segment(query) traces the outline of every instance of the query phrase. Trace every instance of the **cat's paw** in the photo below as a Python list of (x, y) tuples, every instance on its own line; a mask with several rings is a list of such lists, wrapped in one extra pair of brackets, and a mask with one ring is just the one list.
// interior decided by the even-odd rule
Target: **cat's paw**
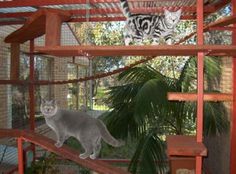
[(55, 143), (54, 145), (58, 148), (62, 147), (63, 143), (59, 142)]
[(94, 160), (95, 158), (96, 160), (96, 154), (92, 154), (91, 153), (90, 158)]
[(81, 154), (78, 156), (82, 159), (86, 159), (89, 155), (85, 154)]
[(150, 44), (153, 45), (159, 45), (159, 43), (154, 41)]

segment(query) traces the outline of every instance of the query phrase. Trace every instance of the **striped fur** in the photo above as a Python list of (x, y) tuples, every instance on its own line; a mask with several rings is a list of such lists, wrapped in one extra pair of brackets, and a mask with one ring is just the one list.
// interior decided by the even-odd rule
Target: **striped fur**
[(131, 14), (128, 4), (127, 0), (120, 0), (121, 4), (121, 9), (125, 17), (127, 18), (125, 28), (125, 35), (124, 33), (125, 41), (125, 45), (128, 45), (133, 41), (138, 44), (142, 44), (143, 39), (151, 39), (153, 42), (153, 44), (158, 44), (160, 38), (163, 38), (167, 44), (171, 44), (173, 39), (173, 32), (175, 27), (178, 23), (180, 19), (181, 13), (181, 9), (175, 12), (171, 12), (167, 10), (164, 11), (164, 15), (160, 16), (161, 15), (137, 14)]

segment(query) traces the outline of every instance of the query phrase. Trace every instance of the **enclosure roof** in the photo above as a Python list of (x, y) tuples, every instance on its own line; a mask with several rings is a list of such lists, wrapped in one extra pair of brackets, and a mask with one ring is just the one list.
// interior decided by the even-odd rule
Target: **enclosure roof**
[[(120, 2), (119, 0), (39, 0), (0, 0), (0, 25), (15, 24), (20, 24), (24, 23), (29, 16), (38, 9), (43, 7), (59, 9), (67, 10), (72, 14), (72, 18), (70, 22), (102, 21), (116, 21), (125, 20), (119, 6)], [(182, 19), (196, 19), (196, 0), (128, 0), (131, 12), (134, 13), (145, 13), (162, 14), (165, 8), (171, 10), (169, 11), (174, 11), (181, 8), (183, 12), (182, 15)], [(229, 0), (204, 0), (204, 11), (205, 15), (216, 11), (230, 2)]]

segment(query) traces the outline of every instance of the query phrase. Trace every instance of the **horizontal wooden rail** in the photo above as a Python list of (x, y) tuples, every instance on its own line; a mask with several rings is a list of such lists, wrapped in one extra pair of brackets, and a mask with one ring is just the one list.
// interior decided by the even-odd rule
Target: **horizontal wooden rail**
[[(175, 101), (197, 101), (197, 94), (195, 93), (183, 93), (169, 92), (167, 96), (168, 100)], [(219, 93), (206, 93), (208, 94), (204, 94), (204, 101), (232, 101), (233, 99), (231, 94)]]
[(58, 148), (54, 145), (55, 143), (54, 141), (44, 136), (37, 134), (33, 132), (24, 130), (6, 129), (0, 129), (0, 138), (9, 137), (21, 138), (25, 141), (30, 142), (43, 148), (58, 155), (75, 162), (80, 165), (87, 168), (91, 169), (93, 171), (103, 174), (131, 174), (119, 168), (114, 167), (106, 163), (99, 160), (84, 159), (80, 159), (78, 150), (72, 149), (65, 145), (60, 148)]
[(206, 156), (207, 154), (207, 149), (203, 143), (200, 143), (196, 142), (196, 137), (194, 136), (176, 135), (170, 135), (166, 137), (167, 145), (167, 152), (168, 156)]
[(35, 51), (41, 53), (61, 57), (84, 56), (94, 57), (99, 56), (196, 56), (199, 52), (203, 52), (209, 55), (215, 56), (219, 55), (220, 56), (236, 56), (236, 46), (228, 45), (149, 45), (137, 46), (139, 45), (125, 46), (121, 45), (117, 46), (94, 46), (84, 45), (82, 46), (61, 46), (39, 47), (35, 47)]
[[(221, 27), (236, 23), (236, 15), (232, 15), (232, 16), (225, 17), (209, 24), (204, 27), (203, 31), (206, 32), (217, 27)], [(179, 45), (179, 44), (184, 42), (195, 35), (196, 35), (197, 32), (195, 32), (197, 31), (193, 32), (183, 38), (178, 42), (174, 45)]]

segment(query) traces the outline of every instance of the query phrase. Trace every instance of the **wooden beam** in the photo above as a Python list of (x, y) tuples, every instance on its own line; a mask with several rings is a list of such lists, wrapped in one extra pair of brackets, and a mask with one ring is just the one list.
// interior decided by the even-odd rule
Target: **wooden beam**
[[(231, 106), (231, 121), (230, 138), (230, 174), (235, 174), (236, 172), (236, 56), (235, 56), (233, 57), (232, 58), (232, 92), (233, 102)], [(236, 0), (231, 0), (232, 11), (232, 15), (236, 15)], [(236, 46), (236, 31), (235, 29), (232, 33), (232, 45)], [(236, 23), (232, 26), (236, 27)]]
[[(39, 0), (41, 1), (35, 0), (22, 0), (18, 1), (0, 1), (0, 8), (26, 7), (32, 6), (37, 7), (52, 5), (66, 5), (81, 4), (85, 4), (88, 2), (85, 0), (62, 0), (58, 1), (52, 0)], [(120, 1), (118, 0), (91, 0), (89, 1), (91, 4), (104, 3), (120, 3)], [(206, 12), (214, 12), (216, 7), (216, 5), (209, 5), (204, 8), (205, 13)], [(130, 3), (135, 2), (143, 2), (146, 0), (129, 0)], [(187, 12), (188, 8), (196, 8), (193, 6), (189, 7), (183, 7), (183, 10), (186, 10)], [(170, 8), (171, 10), (171, 6), (166, 8)], [(150, 0), (147, 1), (150, 2)], [(162, 7), (165, 8), (167, 7)], [(162, 8), (161, 6), (160, 8)]]
[[(209, 31), (210, 30), (214, 30), (215, 27), (217, 31), (217, 27), (222, 27), (232, 24), (236, 23), (236, 15), (230, 15), (232, 16), (225, 17), (209, 24), (204, 27), (203, 30), (205, 32)], [(198, 33), (196, 32), (197, 31), (193, 32), (183, 38), (177, 43), (174, 45), (177, 45), (184, 42), (190, 38), (196, 35)]]
[(21, 137), (18, 137), (17, 140), (18, 156), (18, 174), (24, 174), (24, 163), (23, 148), (23, 142)]
[[(175, 101), (197, 101), (197, 94), (195, 93), (183, 93), (169, 92), (167, 96), (168, 100)], [(232, 102), (233, 101), (232, 94), (218, 93), (205, 93), (203, 97), (203, 100), (206, 101), (212, 101), (216, 102), (221, 101), (228, 101)]]
[(61, 17), (58, 14), (54, 13), (48, 13), (46, 17), (45, 32), (45, 46), (59, 46), (61, 41), (61, 27), (62, 21)]
[[(88, 10), (86, 9), (68, 10), (64, 10), (66, 11), (72, 15), (75, 16), (79, 15), (81, 16), (85, 16), (87, 12), (88, 11), (90, 15), (100, 15), (115, 14), (119, 14), (123, 15), (122, 11), (118, 8), (110, 7), (112, 8), (93, 8)], [(152, 13), (153, 14), (160, 13), (164, 13), (164, 9), (168, 9), (171, 10), (176, 9), (176, 6), (169, 6), (165, 7), (138, 7), (132, 8), (130, 9), (131, 13), (137, 13), (148, 14)], [(16, 18), (29, 17), (35, 12), (15, 12), (11, 13), (0, 13), (0, 18)], [(185, 6), (181, 8), (184, 15), (185, 17), (185, 13), (196, 13), (196, 7), (194, 6)], [(207, 13), (213, 12), (213, 8), (206, 8), (205, 11)]]
[[(203, 141), (203, 112), (204, 100), (203, 102), (204, 90), (204, 52), (198, 52), (197, 55), (197, 109), (196, 128), (196, 139), (197, 143), (202, 143)], [(204, 11), (203, 5), (204, 7), (204, 1), (202, 0), (197, 0), (197, 44), (202, 46), (204, 43), (203, 28), (204, 30), (204, 14), (203, 9)], [(197, 155), (196, 158), (196, 170), (195, 170), (197, 174), (201, 174), (202, 172), (202, 157), (201, 155)]]
[(207, 154), (207, 150), (203, 143), (197, 143), (196, 141), (196, 137), (194, 136), (175, 135), (174, 135), (170, 135), (166, 137), (167, 145), (167, 152), (168, 156), (193, 156), (191, 157), (199, 156), (206, 156)]
[(63, 147), (58, 148), (54, 145), (55, 141), (50, 139), (46, 137), (35, 133), (31, 131), (21, 130), (23, 131), (10, 129), (0, 129), (0, 137), (19, 137), (19, 136), (25, 141), (32, 143), (41, 147), (62, 157), (69, 160), (73, 161), (82, 166), (98, 173), (105, 174), (130, 174), (130, 173), (117, 167), (112, 166), (106, 163), (99, 160), (83, 159), (79, 158), (80, 153), (79, 153), (78, 149), (73, 149), (65, 145), (61, 146)]
[(198, 52), (203, 52), (209, 55), (218, 55), (222, 56), (227, 55), (236, 55), (236, 46), (210, 45), (155, 45), (133, 46), (135, 45), (129, 46), (88, 46), (82, 45), (84, 46), (65, 46), (43, 47), (36, 47), (35, 49), (36, 53), (46, 54), (61, 57), (85, 56), (121, 56), (125, 55), (134, 56), (186, 56), (196, 56)]
[[(9, 35), (5, 38), (5, 42), (7, 43), (11, 43), (15, 42), (20, 43), (24, 43), (24, 42), (35, 38), (43, 35), (47, 31), (45, 30), (47, 15), (49, 18), (51, 14), (59, 15), (62, 21), (66, 21), (69, 20), (71, 15), (67, 12), (62, 10), (55, 9), (51, 9), (43, 8), (44, 9), (40, 9), (31, 16), (22, 27)], [(52, 23), (54, 22), (52, 21), (51, 21)]]
[(208, 31), (210, 29), (208, 28), (217, 27), (221, 27), (226, 26), (231, 24), (235, 24), (236, 22), (236, 15), (230, 15), (232, 16), (228, 16), (218, 20), (215, 22), (208, 24), (205, 28), (204, 26), (204, 31)]
[(13, 80), (17, 80), (19, 79), (20, 69), (19, 64), (20, 66), (20, 44), (18, 43), (11, 43), (11, 62), (10, 67), (11, 65), (10, 70), (10, 79)]

